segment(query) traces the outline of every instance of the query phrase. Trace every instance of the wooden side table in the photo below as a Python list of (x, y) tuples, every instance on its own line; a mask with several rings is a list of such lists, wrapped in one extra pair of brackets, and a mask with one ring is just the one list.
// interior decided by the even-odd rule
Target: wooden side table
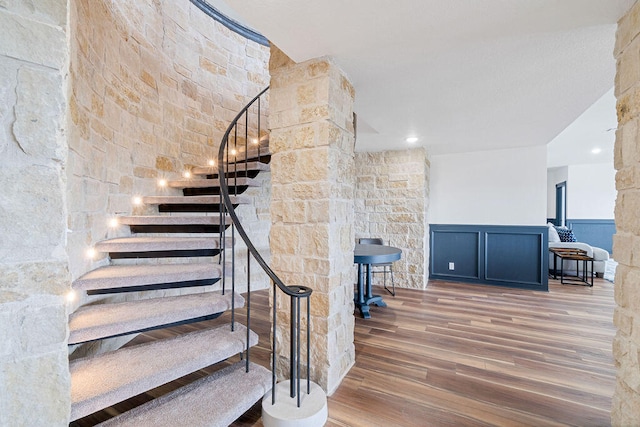
[[(594, 258), (587, 255), (586, 251), (580, 249), (568, 248), (549, 248), (549, 251), (554, 254), (554, 264), (553, 268), (554, 272), (553, 278), (557, 280), (557, 259), (560, 258), (560, 276), (561, 284), (585, 284), (592, 287), (593, 285), (593, 266)], [(564, 273), (564, 264), (565, 260), (570, 261), (576, 261), (576, 278), (565, 278)], [(582, 278), (580, 275), (580, 270), (579, 265), (582, 261)], [(588, 264), (590, 261), (591, 267), (589, 271)]]

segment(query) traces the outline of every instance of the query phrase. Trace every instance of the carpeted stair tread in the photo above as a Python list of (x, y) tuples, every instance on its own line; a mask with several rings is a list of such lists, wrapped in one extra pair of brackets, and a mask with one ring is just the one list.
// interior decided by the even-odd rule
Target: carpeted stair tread
[[(231, 309), (232, 302), (231, 291), (222, 296), (221, 292), (207, 292), (202, 293), (177, 296), (156, 298), (109, 304), (88, 305), (80, 308), (69, 316), (69, 344), (75, 344), (119, 335), (198, 318), (224, 312)], [(236, 293), (234, 306), (238, 308), (244, 306), (244, 299)]]
[[(262, 162), (253, 161), (251, 162), (234, 164), (234, 163), (229, 164), (225, 169), (227, 172), (242, 171), (248, 170), (251, 171), (270, 171), (270, 165)], [(197, 167), (193, 168), (191, 172), (195, 175), (217, 175), (219, 171), (217, 166), (206, 166), (202, 167)], [(261, 149), (261, 155), (266, 155), (269, 153), (264, 153)]]
[(251, 363), (249, 373), (245, 372), (245, 362), (238, 362), (199, 380), (133, 409), (99, 425), (103, 427), (133, 426), (173, 427), (178, 426), (201, 427), (226, 427), (249, 409), (271, 389), (271, 373), (264, 367)]
[[(214, 195), (203, 195), (199, 196), (146, 196), (142, 198), (144, 204), (152, 205), (167, 204), (219, 204), (221, 200), (220, 196)], [(240, 196), (233, 196), (232, 194), (231, 199), (233, 204), (247, 204), (251, 202), (251, 198)]]
[[(216, 328), (197, 331), (172, 338), (120, 349), (93, 357), (83, 358), (70, 362), (71, 384), (71, 421), (78, 419), (198, 370), (228, 358), (243, 351), (246, 343), (246, 328), (236, 322), (236, 330), (232, 332), (229, 324)], [(257, 335), (251, 331), (250, 346), (255, 345), (258, 341)], [(213, 399), (221, 399), (224, 392), (213, 393)], [(182, 408), (188, 413), (190, 408)], [(173, 425), (190, 425), (179, 423)]]
[[(118, 220), (120, 224), (137, 226), (148, 225), (218, 225), (220, 222), (220, 214), (206, 215), (182, 215), (178, 216), (162, 215), (132, 216), (119, 216)], [(225, 220), (228, 225), (231, 222), (230, 217), (227, 215)]]
[[(97, 252), (132, 252), (155, 251), (170, 251), (216, 249), (220, 248), (220, 239), (217, 237), (166, 237), (144, 236), (133, 236), (111, 239), (99, 242), (94, 247)], [(232, 241), (228, 239), (228, 245)]]
[(88, 290), (118, 288), (149, 285), (160, 283), (182, 282), (220, 278), (223, 270), (220, 265), (210, 262), (206, 263), (172, 264), (150, 264), (128, 265), (109, 265), (90, 271), (74, 281), (72, 287), (76, 290)]
[[(216, 188), (220, 186), (219, 179), (203, 179), (181, 180), (169, 181), (167, 186), (174, 188)], [(255, 187), (260, 186), (260, 182), (253, 178), (241, 177), (236, 178), (232, 178), (231, 180), (235, 185), (240, 186), (248, 186)]]

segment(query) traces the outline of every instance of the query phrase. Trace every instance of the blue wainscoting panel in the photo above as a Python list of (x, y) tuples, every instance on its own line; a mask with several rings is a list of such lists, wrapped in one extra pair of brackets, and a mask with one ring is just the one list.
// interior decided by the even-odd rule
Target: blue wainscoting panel
[(537, 286), (541, 284), (541, 276), (548, 273), (541, 271), (541, 262), (531, 262), (539, 259), (542, 249), (542, 237), (538, 234), (530, 234), (503, 232), (485, 232), (486, 259), (485, 279), (491, 281), (526, 284)]
[[(431, 241), (431, 245), (438, 248), (437, 252), (431, 251), (431, 260), (430, 264), (433, 272), (443, 277), (455, 278), (480, 279), (479, 263), (480, 257), (480, 234), (478, 231), (452, 230), (442, 230), (434, 233), (432, 230)], [(449, 263), (453, 263), (454, 269), (449, 268)]]
[[(483, 284), (542, 290), (548, 291), (548, 231), (546, 226), (507, 226), (430, 224), (430, 279), (455, 280)], [(454, 270), (449, 269), (450, 261), (454, 263)]]
[(611, 219), (567, 219), (567, 227), (573, 230), (577, 241), (586, 243), (592, 246), (598, 247), (612, 253), (612, 244), (613, 236), (616, 232), (615, 221)]

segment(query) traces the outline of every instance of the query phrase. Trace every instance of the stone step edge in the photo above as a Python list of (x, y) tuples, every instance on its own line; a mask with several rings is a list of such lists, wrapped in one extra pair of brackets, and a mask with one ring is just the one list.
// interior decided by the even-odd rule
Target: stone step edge
[[(222, 296), (220, 292), (209, 292), (131, 301), (126, 302), (89, 305), (81, 307), (69, 316), (69, 328), (70, 332), (68, 342), (71, 345), (143, 331), (158, 327), (219, 314), (231, 309), (231, 291)], [(244, 298), (238, 294), (234, 294), (235, 308), (240, 308), (244, 306)]]
[[(69, 365), (71, 376), (71, 421), (76, 420), (191, 373), (224, 360), (245, 350), (247, 333), (244, 326), (236, 322), (235, 331), (231, 332), (230, 323), (219, 327), (188, 333), (171, 338), (119, 349), (115, 351), (72, 361)], [(256, 345), (259, 337), (251, 330), (250, 335), (250, 346)]]
[(245, 362), (241, 361), (220, 370), (210, 375), (128, 411), (99, 425), (101, 427), (111, 427), (139, 425), (163, 427), (173, 427), (179, 425), (187, 425), (191, 427), (223, 427), (229, 425), (247, 411), (271, 389), (271, 373), (265, 368), (254, 363), (249, 363), (249, 372), (245, 372)]
[(219, 264), (210, 263), (158, 264), (118, 265), (108, 265), (92, 270), (75, 280), (72, 284), (73, 290), (88, 290), (121, 288), (151, 285), (160, 283), (181, 282), (212, 279), (219, 279), (222, 275), (222, 268)]

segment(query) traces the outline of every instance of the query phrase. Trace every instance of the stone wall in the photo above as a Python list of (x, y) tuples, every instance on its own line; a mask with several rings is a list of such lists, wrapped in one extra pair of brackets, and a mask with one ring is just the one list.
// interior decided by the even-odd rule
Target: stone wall
[(96, 242), (127, 230), (108, 230), (108, 219), (117, 214), (128, 214), (133, 211), (132, 196), (171, 193), (155, 187), (159, 178), (175, 179), (195, 165), (205, 165), (208, 160), (217, 156), (217, 147), (226, 128), (237, 112), (268, 83), (267, 65), (269, 50), (232, 32), (203, 13), (188, 1), (157, 1), (73, 0), (71, 14), (71, 115), (69, 167), (69, 249), (73, 279), (104, 261), (86, 259), (85, 250)]
[[(84, 301), (66, 302), (71, 281), (107, 259), (86, 259), (85, 251), (95, 242), (127, 231), (107, 229), (107, 221), (112, 215), (132, 213), (131, 199), (133, 195), (156, 194), (156, 178), (178, 178), (183, 170), (212, 158), (225, 128), (239, 109), (268, 83), (267, 61), (270, 51), (231, 32), (185, 1), (50, 0), (37, 2), (0, 0), (0, 75), (3, 83), (0, 89), (0, 182), (5, 187), (0, 200), (0, 272), (4, 279), (0, 285), (0, 407), (0, 426), (67, 425), (70, 411), (67, 336), (67, 314)], [(256, 208), (243, 209), (255, 229), (268, 234), (268, 187), (254, 192), (254, 197), (267, 196)]]
[[(273, 269), (287, 285), (305, 285), (314, 289), (311, 297), (311, 377), (329, 393), (333, 392), (354, 362), (355, 355), (353, 340), (354, 321), (353, 288), (355, 277), (353, 265), (354, 231), (354, 174), (353, 87), (337, 66), (328, 59), (317, 59), (295, 64), (276, 48), (272, 48), (270, 67), (272, 77), (271, 84), (270, 117), (272, 158), (271, 249)], [(283, 364), (288, 366), (289, 318), (288, 300), (279, 293), (277, 306), (279, 319), (277, 331), (278, 353)]]
[(394, 280), (397, 287), (424, 289), (428, 281), (428, 261), (429, 255), (427, 210), (429, 197), (429, 160), (424, 149), (409, 150), (368, 153), (357, 153), (355, 158), (356, 174), (356, 200), (355, 204), (356, 218), (355, 224), (356, 238), (367, 237), (381, 237), (385, 243), (402, 249), (402, 259), (393, 263)]
[(617, 307), (613, 316), (617, 331), (613, 344), (613, 350), (617, 371), (617, 378), (612, 407), (612, 425), (625, 426), (637, 425), (640, 418), (640, 158), (640, 136), (638, 132), (640, 125), (640, 48), (640, 3), (636, 2), (632, 8), (619, 22), (614, 55), (617, 61), (617, 71), (615, 85), (615, 92), (617, 99), (618, 127), (616, 134), (614, 165), (617, 171), (616, 184), (618, 192), (615, 214), (617, 232), (614, 238), (613, 257), (618, 263), (615, 279), (615, 298)]
[(9, 0), (0, 2), (0, 82), (0, 184), (2, 188), (0, 199), (0, 359), (0, 426), (67, 426), (70, 402), (67, 351), (67, 316), (65, 295), (70, 286), (66, 248), (66, 224), (65, 170), (67, 166), (67, 150), (65, 118), (68, 64), (67, 27), (67, 1), (30, 2)]

